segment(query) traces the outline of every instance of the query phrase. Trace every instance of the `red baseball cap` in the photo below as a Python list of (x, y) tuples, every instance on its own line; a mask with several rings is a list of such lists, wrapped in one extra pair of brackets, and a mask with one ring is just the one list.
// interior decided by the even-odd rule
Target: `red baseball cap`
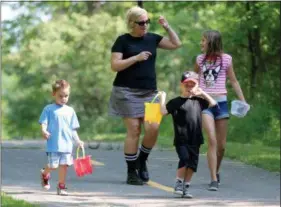
[(185, 83), (189, 81), (193, 81), (194, 83), (198, 83), (198, 74), (192, 71), (187, 71), (183, 73), (181, 79), (181, 83)]

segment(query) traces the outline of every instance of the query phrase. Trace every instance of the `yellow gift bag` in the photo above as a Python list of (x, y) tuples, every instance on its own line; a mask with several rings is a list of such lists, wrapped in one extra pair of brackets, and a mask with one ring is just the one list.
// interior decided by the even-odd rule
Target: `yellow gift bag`
[(160, 123), (162, 119), (162, 115), (160, 105), (160, 103), (154, 103), (154, 102), (159, 95), (159, 93), (157, 93), (157, 94), (153, 99), (151, 102), (146, 102), (144, 103), (145, 107), (145, 121), (149, 123), (155, 123), (160, 124)]

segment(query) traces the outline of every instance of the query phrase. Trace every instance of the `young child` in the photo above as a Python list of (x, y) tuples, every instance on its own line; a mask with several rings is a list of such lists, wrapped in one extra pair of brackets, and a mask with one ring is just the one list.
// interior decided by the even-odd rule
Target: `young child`
[(75, 140), (78, 146), (82, 147), (84, 143), (80, 140), (76, 130), (79, 128), (79, 123), (75, 112), (73, 108), (66, 105), (68, 101), (70, 93), (70, 85), (67, 81), (63, 80), (57, 80), (52, 86), (53, 95), (55, 103), (47, 105), (43, 110), (39, 120), (41, 127), (43, 138), (47, 140), (47, 147), (46, 151), (48, 160), (48, 163), (45, 168), (41, 169), (41, 182), (42, 186), (45, 190), (49, 190), (50, 186), (49, 182), (50, 176), (50, 172), (55, 169), (59, 167), (58, 174), (58, 178), (57, 195), (68, 195), (66, 189), (65, 182), (67, 171), (67, 167), (73, 164), (72, 152), (73, 146), (73, 140)]
[(165, 105), (166, 93), (164, 92), (160, 92), (160, 97), (161, 111), (163, 115), (170, 114), (172, 115), (174, 128), (174, 145), (179, 158), (179, 162), (177, 172), (176, 185), (175, 183), (174, 193), (188, 198), (194, 197), (188, 192), (188, 190), (193, 173), (197, 171), (199, 156), (199, 149), (201, 144), (203, 144), (203, 139), (201, 121), (202, 123), (201, 114), (202, 110), (212, 106), (216, 105), (216, 101), (198, 87), (198, 74), (191, 71), (187, 71), (182, 74), (181, 83), (180, 82), (181, 95), (171, 100)]

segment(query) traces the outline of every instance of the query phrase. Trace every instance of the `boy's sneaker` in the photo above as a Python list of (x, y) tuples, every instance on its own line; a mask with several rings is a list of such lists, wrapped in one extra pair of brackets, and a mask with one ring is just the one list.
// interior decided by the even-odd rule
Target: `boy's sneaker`
[(138, 175), (138, 172), (137, 174), (136, 170), (132, 172), (128, 172), (127, 176), (127, 180), (126, 183), (132, 185), (143, 185), (143, 182)]
[(209, 186), (208, 190), (211, 191), (217, 191), (218, 189), (218, 181), (212, 181), (209, 185)]
[(179, 195), (184, 195), (184, 188), (183, 190), (184, 185), (182, 181), (177, 179), (174, 189), (174, 194)]
[(216, 174), (218, 185), (220, 185), (220, 174), (218, 173)]
[(189, 193), (189, 189), (188, 191), (189, 187), (189, 185), (185, 185), (183, 193), (183, 196), (186, 198), (193, 198), (193, 195)]
[(49, 184), (50, 175), (47, 176), (43, 174), (44, 170), (44, 168), (40, 170), (41, 184), (43, 189), (48, 190), (50, 189), (50, 182)]
[(60, 183), (57, 187), (57, 195), (66, 196), (68, 195), (68, 193), (66, 189), (68, 189), (64, 186), (66, 185), (62, 185)]

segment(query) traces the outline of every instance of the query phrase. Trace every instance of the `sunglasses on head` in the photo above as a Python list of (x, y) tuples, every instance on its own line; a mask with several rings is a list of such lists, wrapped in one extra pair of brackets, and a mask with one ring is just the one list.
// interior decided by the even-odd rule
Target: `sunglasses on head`
[(140, 26), (144, 26), (145, 24), (149, 24), (150, 23), (150, 19), (149, 19), (145, 21), (138, 21), (140, 22), (136, 21), (134, 22)]

